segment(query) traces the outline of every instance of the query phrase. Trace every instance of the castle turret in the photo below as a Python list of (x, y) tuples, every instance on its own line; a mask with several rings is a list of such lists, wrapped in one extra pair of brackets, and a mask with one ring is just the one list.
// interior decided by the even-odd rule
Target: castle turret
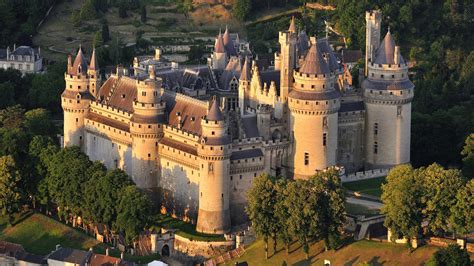
[(246, 57), (245, 60), (241, 73), (239, 80), (239, 108), (242, 116), (244, 113), (247, 105), (248, 105), (250, 89), (251, 85), (251, 75), (250, 68), (248, 60), (248, 57)]
[(156, 78), (153, 67), (151, 67), (149, 77), (145, 80), (136, 80), (137, 93), (137, 97), (133, 104), (134, 112), (130, 122), (130, 132), (132, 136), (133, 153), (132, 154), (132, 178), (138, 187), (147, 189), (156, 187), (159, 182), (160, 174), (158, 150), (158, 143), (162, 136), (162, 123), (164, 122), (165, 102), (161, 100), (161, 91), (162, 79)]
[(366, 11), (366, 47), (365, 70), (365, 76), (367, 76), (368, 70), (367, 66), (369, 61), (373, 61), (372, 59), (374, 53), (378, 48), (380, 44), (381, 32), (381, 26), (382, 14), (380, 10), (374, 10), (370, 11)]
[(292, 74), (296, 64), (297, 33), (296, 32), (294, 17), (293, 17), (288, 31), (279, 32), (279, 36), (280, 52), (276, 61), (280, 61), (280, 95), (285, 102), (292, 87), (293, 79)]
[(101, 85), (101, 78), (99, 70), (99, 66), (96, 57), (96, 51), (94, 47), (93, 52), (91, 58), (89, 67), (87, 72), (89, 76), (89, 90), (92, 95), (96, 98), (98, 92)]
[(220, 32), (215, 42), (214, 51), (211, 58), (212, 58), (211, 63), (212, 61), (212, 69), (222, 70), (226, 68), (227, 62), (227, 57), (223, 40), (222, 34)]
[(82, 148), (85, 136), (84, 131), (84, 121), (89, 111), (89, 107), (92, 100), (94, 100), (94, 96), (90, 94), (89, 85), (88, 65), (81, 48), (80, 47), (73, 64), (70, 56), (69, 55), (67, 70), (65, 74), (65, 79), (66, 87), (61, 96), (61, 103), (64, 114), (64, 147), (74, 146), (78, 146)]
[(308, 178), (314, 174), (317, 170), (323, 170), (336, 164), (336, 158), (338, 131), (338, 111), (340, 107), (340, 100), (341, 94), (335, 87), (336, 77), (336, 73), (330, 69), (330, 66), (318, 49), (315, 38), (311, 38), (312, 44), (300, 68), (294, 72), (294, 80), (293, 89), (289, 95), (290, 124), (292, 143), (292, 156), (290, 156), (289, 169), (295, 178)]
[(391, 167), (396, 165), (410, 162), (411, 107), (411, 102), (414, 95), (414, 84), (408, 79), (408, 65), (405, 61), (400, 53), (400, 48), (396, 45), (389, 30), (384, 39), (377, 50), (373, 59), (370, 58), (367, 66), (368, 72), (367, 78), (363, 81), (362, 85), (366, 110), (366, 144), (366, 168), (370, 169)]
[(230, 138), (228, 134), (228, 125), (218, 105), (218, 101), (214, 99), (208, 112), (207, 116), (203, 117), (201, 121), (202, 134), (201, 141), (198, 150), (198, 155), (200, 159), (200, 164), (199, 203), (198, 219), (196, 229), (197, 231), (206, 233), (221, 234), (229, 232), (231, 228), (229, 205), (229, 185), (230, 157), (232, 148)]

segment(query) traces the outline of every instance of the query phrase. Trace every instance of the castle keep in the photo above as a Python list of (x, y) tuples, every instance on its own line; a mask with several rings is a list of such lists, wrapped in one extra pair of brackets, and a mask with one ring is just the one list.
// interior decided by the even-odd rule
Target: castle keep
[(183, 68), (164, 62), (160, 57), (161, 51), (157, 49), (155, 56), (135, 58), (132, 70), (120, 68), (102, 82), (94, 50), (89, 63), (80, 48), (74, 61), (69, 57), (67, 71), (65, 75), (66, 87), (62, 95), (62, 105), (64, 112), (64, 146), (78, 145), (93, 160), (102, 161), (109, 169), (120, 168), (127, 172), (140, 188), (156, 193), (163, 211), (197, 224), (197, 231), (209, 233), (227, 233), (233, 225), (245, 222), (246, 193), (255, 177), (263, 173), (294, 178), (308, 178), (317, 171), (336, 166), (343, 168), (348, 172), (369, 169), (387, 168), (410, 161), (410, 135), (411, 103), (414, 93), (414, 86), (408, 78), (408, 66), (390, 32), (381, 40), (381, 14), (378, 10), (366, 13), (367, 28), (366, 63), (365, 77), (360, 90), (345, 88), (341, 61), (326, 39), (309, 38), (304, 31), (298, 32), (293, 19), (288, 30), (279, 33), (280, 51), (275, 54), (272, 64), (266, 64), (252, 55), (236, 34), (232, 34), (227, 30), (216, 38), (214, 50), (206, 66)]

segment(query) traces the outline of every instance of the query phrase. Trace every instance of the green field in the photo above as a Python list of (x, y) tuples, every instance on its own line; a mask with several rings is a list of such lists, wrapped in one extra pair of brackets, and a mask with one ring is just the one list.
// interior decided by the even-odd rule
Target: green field
[(65, 225), (41, 214), (35, 213), (28, 213), (19, 218), (14, 226), (9, 226), (6, 217), (0, 217), (0, 240), (3, 240), (20, 244), (29, 252), (41, 255), (45, 255), (54, 250), (57, 243), (64, 247), (86, 250), (98, 244), (99, 242), (84, 233)]
[(269, 255), (271, 256), (269, 260), (265, 259), (263, 240), (258, 240), (247, 248), (245, 254), (241, 257), (226, 263), (226, 265), (233, 265), (237, 262), (242, 262), (246, 261), (249, 265), (268, 265), (275, 266), (282, 265), (283, 261), (290, 265), (323, 265), (324, 260), (327, 259), (331, 261), (332, 265), (358, 265), (365, 262), (369, 263), (374, 266), (381, 265), (423, 265), (432, 255), (437, 249), (437, 247), (429, 246), (422, 246), (411, 253), (405, 245), (388, 243), (384, 243), (365, 240), (351, 243), (335, 251), (324, 252), (323, 244), (319, 242), (310, 246), (310, 259), (306, 261), (305, 255), (301, 247), (296, 242), (291, 246), (289, 255), (287, 255), (282, 245), (278, 246), (276, 255), (273, 255), (271, 242)]
[(358, 181), (343, 183), (343, 187), (351, 191), (360, 192), (360, 193), (378, 197), (380, 197), (382, 193), (381, 189), (381, 185), (385, 182), (385, 177), (378, 177), (380, 178), (375, 178), (371, 179)]
[(346, 211), (348, 214), (356, 216), (363, 215), (366, 217), (375, 216), (380, 214), (380, 210), (376, 209), (371, 209), (365, 206), (359, 204), (347, 203), (346, 201), (345, 205)]

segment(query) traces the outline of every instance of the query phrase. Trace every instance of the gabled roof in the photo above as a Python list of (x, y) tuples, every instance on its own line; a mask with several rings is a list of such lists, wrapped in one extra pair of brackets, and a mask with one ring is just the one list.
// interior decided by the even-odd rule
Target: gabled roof
[[(395, 47), (395, 42), (389, 30), (384, 38), (382, 42), (377, 50), (374, 62), (376, 64), (393, 64), (395, 63), (394, 59)], [(400, 54), (400, 63), (405, 63), (404, 59), (403, 59)]]
[(89, 259), (91, 257), (92, 253), (91, 251), (84, 251), (70, 248), (66, 248), (62, 247), (60, 248), (49, 255), (48, 259), (57, 260), (55, 261), (67, 262), (81, 265), (85, 265)]
[(77, 54), (72, 67), (70, 70), (69, 74), (73, 75), (77, 75), (78, 74), (79, 66), (81, 67), (82, 71), (82, 73), (86, 73), (88, 68), (87, 61), (82, 51), (82, 48), (80, 47)]
[(318, 44), (312, 44), (299, 70), (300, 73), (314, 75), (325, 74), (329, 74), (330, 72), (329, 66), (327, 62), (326, 62), (318, 48)]
[(224, 120), (224, 116), (221, 111), (218, 103), (217, 99), (214, 99), (209, 110), (207, 115), (207, 119), (213, 121), (222, 121)]

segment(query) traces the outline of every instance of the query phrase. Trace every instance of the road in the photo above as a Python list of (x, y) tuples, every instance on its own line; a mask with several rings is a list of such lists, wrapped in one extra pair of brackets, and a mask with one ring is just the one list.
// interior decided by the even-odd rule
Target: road
[(366, 199), (362, 199), (354, 197), (346, 197), (346, 202), (354, 204), (357, 204), (362, 205), (370, 209), (380, 209), (383, 205), (382, 203), (375, 201), (368, 200)]

